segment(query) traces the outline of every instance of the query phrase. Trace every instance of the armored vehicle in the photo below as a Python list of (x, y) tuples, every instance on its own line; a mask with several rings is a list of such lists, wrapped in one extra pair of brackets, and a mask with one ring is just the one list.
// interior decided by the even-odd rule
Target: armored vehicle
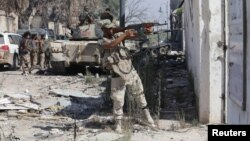
[(98, 28), (96, 24), (90, 24), (86, 25), (78, 26), (78, 27), (74, 29), (72, 29), (72, 36), (68, 41), (66, 40), (58, 40), (50, 42), (50, 53), (51, 51), (50, 63), (53, 71), (57, 73), (64, 73), (68, 71), (72, 72), (84, 70), (86, 66), (93, 66), (100, 65), (100, 45), (98, 41), (101, 37), (101, 35), (97, 35), (103, 33)]

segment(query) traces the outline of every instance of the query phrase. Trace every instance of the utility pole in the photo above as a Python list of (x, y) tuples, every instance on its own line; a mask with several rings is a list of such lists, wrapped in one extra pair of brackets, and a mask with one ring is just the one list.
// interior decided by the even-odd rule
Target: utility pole
[(120, 0), (120, 27), (125, 27), (125, 0)]

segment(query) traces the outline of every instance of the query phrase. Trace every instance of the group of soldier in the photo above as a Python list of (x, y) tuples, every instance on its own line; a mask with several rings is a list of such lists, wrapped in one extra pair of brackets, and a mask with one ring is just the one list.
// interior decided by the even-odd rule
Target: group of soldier
[(32, 69), (39, 67), (41, 71), (44, 71), (46, 66), (45, 55), (45, 35), (39, 35), (41, 36), (35, 35), (30, 35), (32, 34), (28, 31), (23, 34), (23, 37), (20, 43), (19, 50), (20, 64), (22, 72), (23, 75), (30, 74), (31, 74)]

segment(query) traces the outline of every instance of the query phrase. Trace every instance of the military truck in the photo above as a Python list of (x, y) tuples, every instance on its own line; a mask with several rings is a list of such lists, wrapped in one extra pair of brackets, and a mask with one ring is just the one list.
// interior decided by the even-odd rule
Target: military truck
[(55, 73), (65, 73), (68, 71), (73, 72), (80, 71), (84, 71), (87, 65), (88, 66), (93, 66), (100, 65), (101, 60), (100, 55), (100, 44), (97, 40), (101, 39), (101, 34), (100, 30), (96, 24), (90, 24), (86, 25), (78, 26), (78, 27), (74, 29), (72, 29), (72, 36), (68, 41), (64, 40), (58, 40), (50, 42), (50, 51), (51, 53), (50, 62), (52, 69)]

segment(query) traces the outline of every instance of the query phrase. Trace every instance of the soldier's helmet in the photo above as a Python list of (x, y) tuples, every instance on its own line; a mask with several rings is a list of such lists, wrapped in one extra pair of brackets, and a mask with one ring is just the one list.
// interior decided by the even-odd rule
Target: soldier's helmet
[(106, 19), (99, 21), (99, 23), (100, 27), (105, 28), (114, 28), (117, 26), (115, 24), (108, 19)]
[(23, 38), (30, 38), (31, 34), (29, 31), (27, 31), (23, 34)]
[(89, 12), (89, 8), (86, 6), (84, 6), (83, 9), (84, 11)]
[(106, 12), (110, 12), (111, 11), (110, 8), (106, 8), (105, 10)]

